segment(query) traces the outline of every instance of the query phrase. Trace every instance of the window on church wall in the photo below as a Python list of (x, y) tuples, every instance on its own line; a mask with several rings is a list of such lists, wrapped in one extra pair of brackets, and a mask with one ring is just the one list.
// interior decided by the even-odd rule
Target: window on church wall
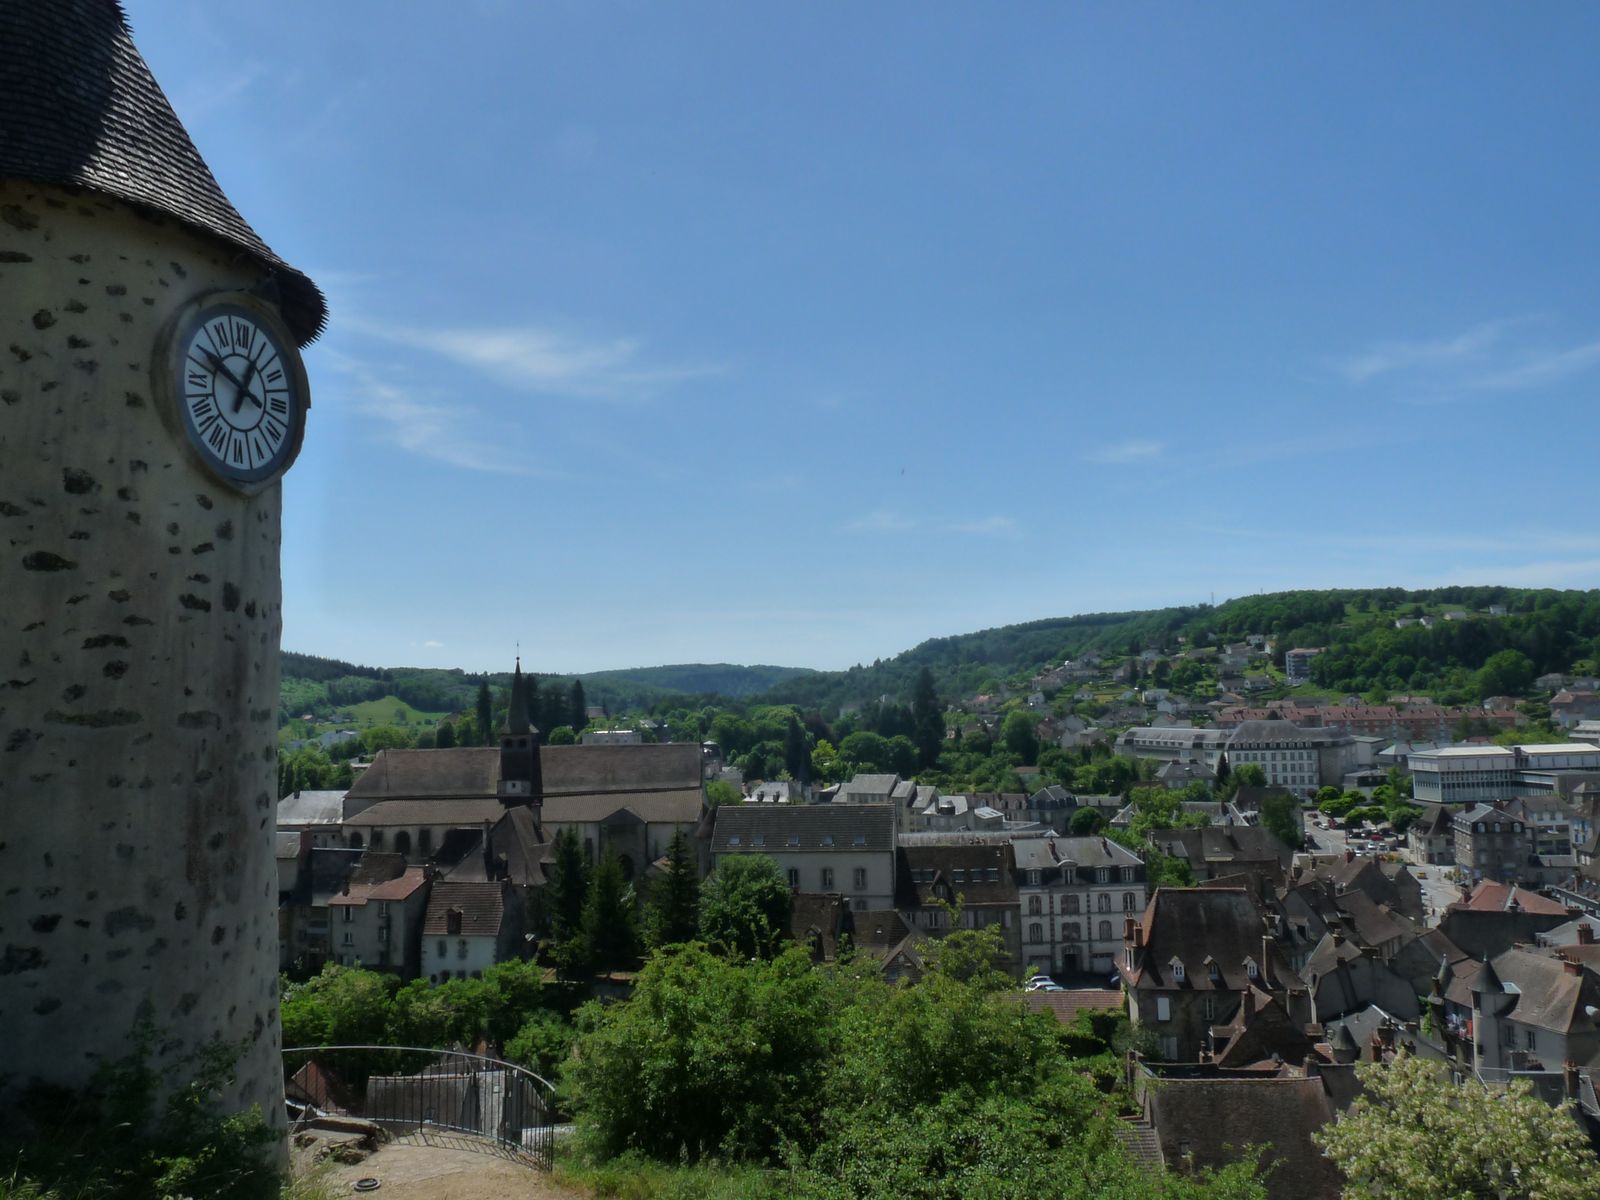
[(1029, 942), (1040, 942), (1044, 940), (1043, 927), (1041, 922), (1033, 922), (1028, 925)]
[(1039, 895), (1029, 896), (1028, 909), (1030, 915), (1039, 915), (1042, 911), (1042, 903)]
[(1104, 941), (1110, 941), (1112, 938), (1112, 927), (1110, 922), (1102, 920), (1099, 924), (1099, 940)]
[(421, 828), (418, 834), (418, 842), (419, 852), (423, 855), (431, 854), (433, 841), (433, 832), (431, 828)]
[(1107, 893), (1102, 893), (1098, 896), (1097, 905), (1098, 912), (1109, 912), (1111, 909), (1110, 895)]
[(1134, 893), (1129, 892), (1123, 894), (1123, 912), (1131, 912), (1135, 911), (1136, 903), (1136, 898)]
[(371, 847), (375, 850), (380, 850), (384, 844), (384, 831), (380, 828), (373, 828), (371, 835)]

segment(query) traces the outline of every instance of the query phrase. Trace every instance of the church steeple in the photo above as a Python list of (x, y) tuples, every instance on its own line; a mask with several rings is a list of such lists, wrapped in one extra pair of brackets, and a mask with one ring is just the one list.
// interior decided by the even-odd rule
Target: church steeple
[(502, 803), (508, 807), (522, 805), (536, 807), (542, 805), (542, 769), (539, 730), (532, 725), (529, 714), (528, 683), (521, 670), (519, 656), (514, 673), (506, 721), (502, 730), (498, 794)]
[(532, 728), (528, 708), (524, 677), (521, 671), (519, 655), (516, 662), (506, 720), (502, 732), (507, 735), (527, 735), (535, 732)]

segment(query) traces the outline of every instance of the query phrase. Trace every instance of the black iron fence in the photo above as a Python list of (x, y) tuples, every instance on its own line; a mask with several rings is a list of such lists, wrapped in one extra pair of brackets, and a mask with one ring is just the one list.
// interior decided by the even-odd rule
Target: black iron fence
[(550, 1084), (534, 1073), (511, 1063), (473, 1054), (408, 1047), (326, 1046), (284, 1049), (285, 1086), (291, 1137), (321, 1118), (350, 1118), (375, 1124), (389, 1141), (440, 1145), (499, 1153), (544, 1170), (551, 1166), (555, 1129)]

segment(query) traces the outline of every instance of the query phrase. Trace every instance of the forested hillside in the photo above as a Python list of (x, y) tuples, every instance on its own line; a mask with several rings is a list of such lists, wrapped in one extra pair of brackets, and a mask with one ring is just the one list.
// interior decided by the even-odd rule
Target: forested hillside
[[(1496, 694), (1519, 694), (1546, 671), (1593, 673), (1600, 664), (1600, 592), (1478, 587), (1454, 587), (1420, 591), (1381, 589), (1282, 592), (1239, 598), (1221, 604), (1056, 618), (933, 639), (889, 659), (836, 672), (791, 667), (688, 664), (544, 678), (541, 685), (553, 694), (579, 679), (589, 700), (613, 712), (640, 711), (694, 697), (750, 698), (827, 713), (889, 695), (907, 703), (920, 670), (930, 669), (940, 696), (949, 701), (1014, 682), (1092, 649), (1113, 657), (1153, 648), (1171, 654), (1261, 634), (1273, 640), (1279, 666), (1284, 650), (1298, 646), (1327, 648), (1312, 664), (1313, 684), (1326, 690), (1353, 693), (1424, 692), (1443, 702), (1462, 702)], [(377, 668), (284, 652), (282, 699), (285, 713), (317, 712), (391, 696), (426, 712), (460, 712), (472, 708), (482, 681), (499, 690), (509, 685), (509, 672), (482, 675), (432, 668)], [(1488, 615), (1490, 606), (1505, 606), (1506, 615)]]
[[(283, 712), (294, 717), (307, 712), (322, 716), (333, 711), (392, 696), (424, 712), (460, 712), (473, 708), (482, 682), (497, 690), (509, 687), (510, 671), (476, 675), (459, 669), (366, 667), (343, 661), (284, 651), (281, 657), (280, 701)], [(603, 705), (610, 711), (647, 709), (662, 701), (702, 695), (738, 698), (757, 694), (792, 678), (812, 673), (803, 668), (717, 664), (687, 664), (589, 673), (576, 676), (547, 676), (540, 681), (546, 690), (566, 693), (575, 679), (580, 681), (589, 703)]]
[[(1313, 681), (1320, 687), (1340, 692), (1430, 691), (1443, 701), (1524, 690), (1536, 676), (1553, 671), (1592, 672), (1600, 661), (1600, 592), (1492, 587), (1453, 587), (1428, 590), (1376, 589), (1283, 592), (1234, 599), (1221, 604), (1051, 619), (930, 640), (895, 657), (845, 671), (813, 673), (776, 686), (763, 699), (825, 710), (871, 702), (884, 695), (907, 699), (919, 671), (927, 666), (946, 700), (988, 690), (1090, 650), (1118, 656), (1153, 648), (1173, 655), (1184, 648), (1217, 645), (1258, 633), (1273, 639), (1278, 665), (1285, 649), (1324, 646), (1330, 651), (1313, 662)], [(1426, 617), (1436, 618), (1431, 628), (1418, 623), (1396, 629), (1395, 622)], [(1505, 606), (1506, 616), (1488, 616), (1489, 606)], [(1466, 613), (1465, 619), (1444, 620), (1444, 613)], [(1496, 670), (1480, 674), (1496, 658)]]

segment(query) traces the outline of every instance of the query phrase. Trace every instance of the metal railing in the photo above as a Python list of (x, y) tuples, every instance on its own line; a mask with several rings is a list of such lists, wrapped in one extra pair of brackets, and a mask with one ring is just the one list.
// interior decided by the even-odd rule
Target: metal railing
[(350, 1045), (290, 1048), (283, 1050), (285, 1086), (291, 1137), (322, 1117), (357, 1119), (379, 1127), (388, 1141), (444, 1146), (497, 1153), (542, 1170), (551, 1167), (555, 1127), (550, 1083), (516, 1064), (474, 1054), (412, 1047)]

